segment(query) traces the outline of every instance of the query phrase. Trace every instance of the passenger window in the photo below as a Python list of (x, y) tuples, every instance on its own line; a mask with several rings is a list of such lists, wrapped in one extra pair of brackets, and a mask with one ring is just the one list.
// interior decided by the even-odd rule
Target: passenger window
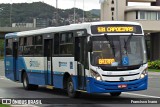
[(34, 54), (35, 49), (33, 43), (33, 39), (34, 41), (33, 37), (27, 37), (23, 40), (25, 41), (24, 45), (25, 43), (24, 48), (24, 52), (22, 53), (26, 56), (33, 56)]
[(42, 35), (38, 36), (35, 36), (35, 45), (42, 45)]
[(18, 53), (19, 55), (23, 55), (23, 51), (24, 43), (24, 38), (20, 38), (19, 41), (19, 46), (18, 50), (19, 48)]
[(6, 39), (6, 55), (12, 55), (12, 39)]
[(60, 46), (60, 54), (73, 54), (73, 33), (63, 33), (62, 35), (61, 33)]
[(57, 33), (56, 35), (55, 33), (54, 40), (54, 54), (57, 54), (55, 55), (59, 54), (59, 33)]
[(42, 35), (38, 35), (40, 36), (35, 36), (35, 54), (33, 55), (38, 56), (42, 56), (43, 54), (43, 52), (42, 43), (43, 45), (42, 40), (43, 40)]

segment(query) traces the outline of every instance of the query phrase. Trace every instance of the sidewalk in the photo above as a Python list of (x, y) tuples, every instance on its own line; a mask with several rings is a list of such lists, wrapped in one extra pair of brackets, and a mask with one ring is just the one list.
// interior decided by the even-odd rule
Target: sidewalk
[(160, 72), (148, 72), (148, 75), (157, 75), (155, 76), (159, 75), (160, 77)]

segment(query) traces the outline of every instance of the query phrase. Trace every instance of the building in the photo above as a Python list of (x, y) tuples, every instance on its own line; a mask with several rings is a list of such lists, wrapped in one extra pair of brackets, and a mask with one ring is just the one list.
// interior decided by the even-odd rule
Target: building
[(12, 27), (23, 27), (27, 28), (30, 27), (34, 27), (33, 23), (12, 23)]
[[(147, 47), (148, 57), (150, 60), (155, 60), (160, 59), (160, 0), (101, 0), (101, 20), (104, 21), (112, 21), (110, 20), (117, 21), (132, 21), (140, 23), (143, 26), (146, 37), (146, 43)], [(147, 2), (151, 4), (150, 6), (128, 6), (129, 1), (130, 2)]]
[(49, 19), (48, 19), (37, 18), (33, 19), (33, 24), (35, 28), (42, 28), (50, 26), (49, 25)]

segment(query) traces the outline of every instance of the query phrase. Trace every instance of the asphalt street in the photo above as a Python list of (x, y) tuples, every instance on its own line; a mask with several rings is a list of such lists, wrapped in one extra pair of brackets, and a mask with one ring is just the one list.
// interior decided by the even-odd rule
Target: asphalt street
[(35, 91), (28, 91), (24, 90), (21, 83), (17, 83), (7, 79), (4, 75), (4, 66), (3, 61), (0, 61), (0, 98), (26, 98), (32, 99), (30, 98), (38, 99), (42, 99), (43, 105), (36, 105), (34, 106), (47, 107), (53, 107), (51, 106), (60, 107), (71, 107), (69, 106), (76, 107), (82, 107), (80, 106), (87, 107), (129, 107), (140, 107), (138, 106), (145, 107), (159, 107), (160, 105), (160, 103), (158, 104), (143, 104), (145, 103), (139, 104), (133, 103), (134, 101), (138, 101), (143, 100), (141, 101), (146, 101), (150, 100), (151, 101), (155, 101), (160, 102), (160, 77), (160, 73), (153, 72), (149, 73), (149, 85), (147, 90), (143, 91), (130, 92), (126, 92), (122, 93), (122, 95), (117, 98), (112, 97), (108, 94), (84, 94), (86, 93), (81, 94), (80, 98), (76, 99), (69, 98), (64, 90), (56, 89), (51, 90), (46, 88), (42, 86), (37, 90)]

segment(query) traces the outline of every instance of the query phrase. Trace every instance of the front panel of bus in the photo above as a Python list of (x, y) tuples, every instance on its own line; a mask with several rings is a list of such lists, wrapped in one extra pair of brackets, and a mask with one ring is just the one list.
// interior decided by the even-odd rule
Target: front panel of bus
[(88, 79), (88, 88), (89, 92), (116, 92), (131, 91), (142, 90), (147, 89), (147, 66), (146, 51), (145, 47), (144, 36), (140, 25), (105, 25), (99, 26), (101, 25), (91, 26), (91, 30), (93, 34), (90, 38), (91, 46), (90, 53), (89, 58), (90, 56), (90, 76)]

